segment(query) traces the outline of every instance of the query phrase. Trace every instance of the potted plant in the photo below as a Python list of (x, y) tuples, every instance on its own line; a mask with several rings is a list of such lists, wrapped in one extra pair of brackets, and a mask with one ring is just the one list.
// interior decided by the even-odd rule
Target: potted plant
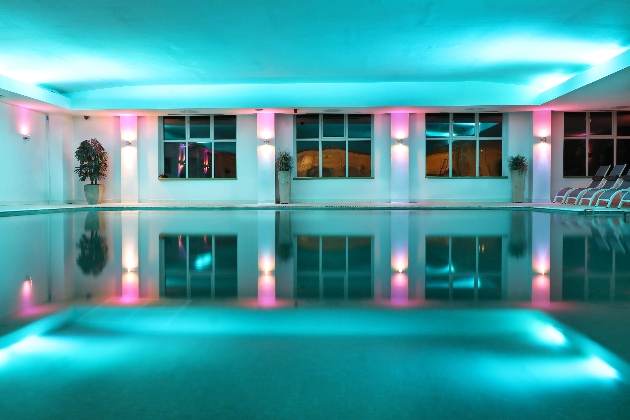
[(512, 184), (512, 202), (517, 203), (522, 203), (524, 200), (524, 196), (526, 173), (528, 168), (527, 159), (519, 153), (518, 155), (509, 157), (507, 162), (509, 170), (511, 174)]
[(288, 204), (290, 201), (291, 175), (293, 167), (293, 159), (289, 151), (280, 151), (276, 158), (276, 168), (278, 172), (278, 183), (280, 203), (283, 204)]
[(80, 251), (79, 255), (76, 261), (83, 273), (87, 275), (91, 274), (95, 277), (99, 275), (103, 270), (108, 260), (108, 249), (107, 240), (105, 236), (99, 234), (99, 230), (101, 229), (103, 224), (99, 212), (89, 212), (85, 221), (85, 230), (90, 232), (88, 237), (87, 233), (83, 233), (76, 246)]
[(96, 183), (100, 180), (105, 179), (107, 167), (107, 154), (103, 147), (97, 139), (91, 139), (82, 141), (76, 151), (75, 156), (79, 162), (79, 166), (75, 168), (75, 172), (79, 177), (81, 181), (90, 180), (90, 184), (84, 185), (84, 191), (88, 204), (94, 204), (101, 203), (104, 189), (104, 185)]

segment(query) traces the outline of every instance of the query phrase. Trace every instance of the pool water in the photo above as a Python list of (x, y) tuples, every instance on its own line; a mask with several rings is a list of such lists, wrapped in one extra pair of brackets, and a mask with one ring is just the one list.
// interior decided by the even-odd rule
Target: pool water
[(144, 211), (71, 212), (0, 218), (1, 313), (0, 366), (0, 418), (352, 418), (628, 418), (630, 406), (630, 262), (630, 226), (620, 216), (593, 216), (517, 211), (340, 211), (324, 210), (244, 211)]

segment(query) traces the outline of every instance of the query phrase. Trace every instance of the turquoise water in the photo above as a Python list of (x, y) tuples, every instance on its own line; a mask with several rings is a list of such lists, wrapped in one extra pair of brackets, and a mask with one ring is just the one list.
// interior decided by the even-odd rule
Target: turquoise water
[(299, 211), (250, 211), (76, 212), (0, 218), (1, 312), (0, 369), (0, 418), (550, 418), (627, 418), (630, 407), (629, 362), (630, 267), (625, 254), (630, 251), (630, 229), (621, 217), (584, 216), (518, 211)]

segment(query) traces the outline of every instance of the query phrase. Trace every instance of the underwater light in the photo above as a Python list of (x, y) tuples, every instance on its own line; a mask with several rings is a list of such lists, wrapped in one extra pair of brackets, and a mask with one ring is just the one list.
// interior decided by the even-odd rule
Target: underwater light
[(595, 356), (585, 361), (584, 366), (585, 370), (592, 375), (604, 378), (608, 378), (615, 379), (619, 377), (618, 371), (599, 358)]
[(212, 256), (209, 252), (208, 254), (202, 254), (198, 256), (197, 257), (195, 261), (195, 267), (197, 270), (201, 270), (208, 267), (212, 264)]

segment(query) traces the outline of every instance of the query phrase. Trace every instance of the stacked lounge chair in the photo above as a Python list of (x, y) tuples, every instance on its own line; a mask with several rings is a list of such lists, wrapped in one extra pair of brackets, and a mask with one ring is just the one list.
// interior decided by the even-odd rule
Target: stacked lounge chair
[[(610, 165), (606, 166), (600, 166), (596, 174), (592, 178), (592, 182), (585, 188), (596, 188), (601, 186), (605, 182), (604, 178), (608, 173), (610, 169)], [(552, 202), (556, 202), (565, 203), (568, 197), (576, 188), (567, 187), (560, 190), (556, 195)]]
[(626, 164), (621, 165), (616, 165), (611, 172), (611, 174), (604, 179), (606, 179), (605, 183), (601, 187), (588, 190), (584, 192), (575, 204), (580, 205), (584, 204), (591, 205), (595, 202), (597, 202), (597, 199), (602, 193), (619, 188), (620, 181), (620, 175), (624, 172)]
[[(607, 202), (606, 206), (608, 209), (611, 205), (615, 197), (618, 195), (626, 193), (630, 191), (630, 175), (626, 174), (626, 175), (622, 177), (622, 182), (616, 187), (618, 188), (608, 190), (602, 193), (597, 200), (596, 205), (598, 206), (604, 203), (602, 202)], [(619, 209), (621, 206), (621, 201), (618, 207)], [(630, 195), (628, 198), (630, 199)]]
[[(599, 186), (595, 187), (577, 188), (570, 192), (565, 199), (563, 203), (567, 204), (574, 200), (574, 204), (578, 204), (582, 196), (589, 191), (601, 188), (605, 185), (610, 185), (610, 188), (612, 188), (625, 168), (626, 164), (622, 165), (616, 165), (611, 171), (608, 176), (603, 179)], [(614, 181), (611, 185), (608, 181)]]
[[(624, 195), (623, 195), (618, 205), (618, 209), (621, 209), (624, 203), (630, 203), (630, 191), (629, 191)], [(609, 204), (607, 205), (610, 205), (610, 201)]]

